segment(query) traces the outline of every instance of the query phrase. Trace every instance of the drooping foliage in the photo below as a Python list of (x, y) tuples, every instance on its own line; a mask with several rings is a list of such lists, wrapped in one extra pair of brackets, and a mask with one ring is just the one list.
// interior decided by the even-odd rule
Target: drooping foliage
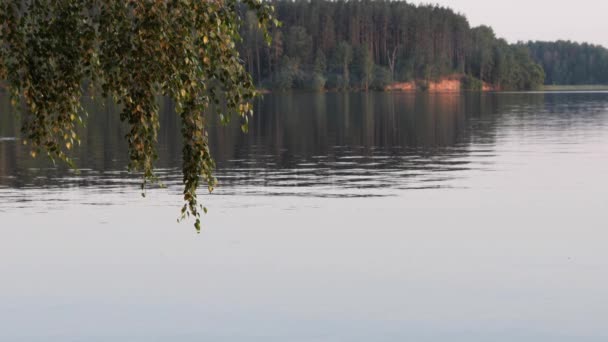
[(608, 84), (608, 49), (601, 46), (583, 43), (583, 44), (568, 41), (546, 42), (535, 41), (526, 43), (521, 45), (529, 49), (535, 61), (542, 66), (546, 74), (546, 78), (545, 83), (551, 85), (583, 85)]
[[(418, 6), (402, 1), (376, 0), (353, 1), (307, 0), (271, 0), (282, 26), (273, 30), (272, 35), (279, 38), (270, 47), (262, 47), (252, 39), (248, 39), (240, 47), (248, 61), (247, 68), (254, 76), (255, 82), (265, 87), (284, 88), (316, 88), (321, 77), (326, 80), (326, 88), (350, 88), (365, 89), (369, 87), (378, 87), (388, 81), (401, 82), (419, 79), (431, 80), (455, 74), (468, 75), (505, 89), (528, 89), (543, 84), (542, 75), (532, 59), (517, 47), (497, 38), (490, 27), (471, 28), (466, 18), (444, 7), (429, 5)], [(322, 54), (327, 61), (325, 70), (321, 74), (316, 67), (317, 56)], [(257, 29), (254, 25), (243, 25), (243, 35), (255, 37)]]
[(58, 159), (73, 164), (68, 152), (79, 141), (76, 125), (83, 122), (84, 110), (81, 104), (81, 97), (97, 93), (112, 99), (121, 106), (120, 119), (128, 124), (130, 129), (127, 135), (130, 157), (130, 170), (143, 172), (144, 184), (154, 179), (155, 145), (159, 128), (157, 95), (171, 97), (182, 122), (184, 203), (182, 217), (194, 215), (196, 228), (200, 231), (200, 212), (206, 209), (198, 203), (196, 191), (202, 183), (212, 192), (217, 180), (212, 175), (214, 162), (210, 154), (206, 128), (210, 114), (217, 114), (225, 124), (233, 114), (241, 119), (245, 131), (248, 118), (252, 113), (251, 100), (257, 95), (251, 77), (243, 66), (236, 45), (241, 41), (239, 7), (244, 3), (253, 15), (249, 20), (253, 20), (263, 42), (270, 42), (270, 36), (265, 28), (275, 21), (272, 6), (258, 0), (214, 0), (208, 1), (162, 0), (0, 0), (0, 80), (6, 81), (14, 107), (21, 111), (23, 120), (22, 135), (33, 156), (44, 153), (54, 160)]

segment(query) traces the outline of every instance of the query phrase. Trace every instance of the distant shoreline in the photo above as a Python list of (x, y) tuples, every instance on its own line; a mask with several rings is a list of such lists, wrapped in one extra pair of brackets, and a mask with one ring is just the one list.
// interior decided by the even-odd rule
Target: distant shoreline
[[(474, 92), (483, 93), (503, 93), (536, 92), (567, 92), (608, 91), (608, 85), (545, 85), (535, 90), (516, 91), (510, 90), (490, 89), (486, 88), (475, 90), (450, 88), (420, 89), (405, 87), (400, 87), (401, 83), (395, 83), (383, 90), (371, 89), (368, 92), (384, 92), (389, 93), (393, 92), (400, 93), (421, 93), (434, 94), (441, 93), (445, 94), (450, 93)], [(308, 89), (300, 89), (296, 88), (287, 90), (278, 90), (259, 88), (256, 90), (261, 94), (302, 93), (337, 93), (341, 92), (358, 93), (363, 93), (367, 91), (361, 89), (350, 89), (346, 90), (336, 89), (312, 90)]]
[(546, 85), (542, 86), (540, 90), (547, 91), (608, 91), (608, 85)]

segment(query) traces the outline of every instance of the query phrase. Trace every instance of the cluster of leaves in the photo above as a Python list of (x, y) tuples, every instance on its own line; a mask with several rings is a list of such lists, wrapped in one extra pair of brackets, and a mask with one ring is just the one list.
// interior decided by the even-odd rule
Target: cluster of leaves
[[(79, 142), (76, 125), (83, 122), (84, 111), (80, 99), (100, 89), (103, 96), (111, 98), (121, 106), (120, 119), (129, 124), (130, 129), (127, 135), (130, 157), (129, 170), (143, 172), (142, 191), (147, 182), (155, 180), (154, 165), (157, 155), (155, 146), (159, 127), (157, 95), (170, 97), (175, 103), (176, 111), (182, 120), (184, 204), (181, 217), (194, 216), (196, 229), (200, 231), (200, 213), (207, 210), (198, 203), (196, 191), (202, 182), (212, 191), (217, 182), (212, 173), (215, 165), (210, 153), (207, 132), (208, 115), (217, 113), (224, 124), (234, 115), (240, 117), (246, 132), (248, 117), (253, 114), (251, 101), (257, 95), (250, 76), (243, 66), (236, 46), (241, 40), (239, 29), (241, 21), (237, 8), (241, 4), (236, 0), (0, 0), (0, 79), (7, 81), (13, 105), (22, 112), (24, 120), (22, 131), (25, 143), (31, 145), (32, 157), (44, 152), (53, 160), (57, 159), (73, 164), (66, 152)], [(277, 24), (272, 6), (258, 0), (242, 0), (256, 14), (258, 25), (269, 43), (271, 38), (265, 29), (272, 23)]]

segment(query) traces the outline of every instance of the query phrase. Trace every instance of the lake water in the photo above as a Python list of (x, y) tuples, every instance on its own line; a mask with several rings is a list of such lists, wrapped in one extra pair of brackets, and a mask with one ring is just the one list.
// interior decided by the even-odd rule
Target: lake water
[(210, 130), (220, 186), (213, 195), (200, 194), (210, 213), (203, 218), (203, 232), (197, 236), (191, 222), (176, 224), (180, 206), (180, 153), (179, 122), (166, 102), (162, 106), (158, 169), (166, 189), (150, 189), (144, 199), (139, 194), (139, 178), (126, 172), (127, 157), (123, 126), (112, 108), (91, 105), (91, 115), (75, 157), (82, 173), (29, 157), (27, 148), (18, 142), (19, 121), (9, 113), (7, 95), (0, 95), (0, 341), (448, 341), (453, 342), (500, 341), (608, 341), (608, 93), (392, 94), (301, 94), (270, 94), (257, 104), (249, 135), (241, 134), (237, 125)]

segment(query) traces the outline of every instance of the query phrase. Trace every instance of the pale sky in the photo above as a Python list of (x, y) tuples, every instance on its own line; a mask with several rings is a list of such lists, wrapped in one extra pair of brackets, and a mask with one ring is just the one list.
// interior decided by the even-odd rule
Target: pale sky
[(519, 40), (556, 40), (560, 39), (599, 44), (608, 47), (608, 0), (467, 0), (432, 0), (428, 1), (411, 0), (407, 1), (415, 4), (437, 4), (451, 8), (467, 17), (472, 27), (484, 24), (492, 27), (498, 36), (506, 39), (510, 42), (515, 42)]

